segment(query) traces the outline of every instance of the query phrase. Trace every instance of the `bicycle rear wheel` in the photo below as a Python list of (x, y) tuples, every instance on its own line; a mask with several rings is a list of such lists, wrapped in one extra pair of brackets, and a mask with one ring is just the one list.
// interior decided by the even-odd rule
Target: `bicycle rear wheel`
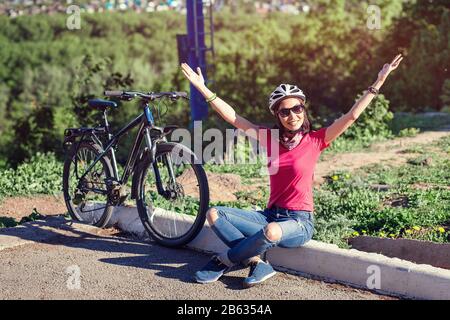
[(106, 226), (112, 214), (113, 207), (108, 200), (107, 180), (114, 177), (113, 170), (110, 162), (107, 157), (102, 157), (94, 166), (83, 179), (80, 180), (81, 176), (101, 153), (102, 148), (98, 145), (91, 142), (80, 142), (78, 149), (74, 146), (67, 154), (63, 170), (63, 191), (66, 205), (71, 218), (77, 221), (84, 222), (100, 227)]
[[(200, 164), (193, 164), (193, 152), (177, 143), (165, 143), (157, 146), (155, 160), (152, 164), (147, 156), (138, 166), (133, 179), (133, 186), (135, 192), (138, 211), (142, 222), (148, 234), (159, 244), (170, 247), (178, 247), (187, 244), (199, 233), (205, 222), (209, 201), (209, 189), (206, 175), (203, 168)], [(175, 153), (182, 149), (184, 151), (182, 158)]]

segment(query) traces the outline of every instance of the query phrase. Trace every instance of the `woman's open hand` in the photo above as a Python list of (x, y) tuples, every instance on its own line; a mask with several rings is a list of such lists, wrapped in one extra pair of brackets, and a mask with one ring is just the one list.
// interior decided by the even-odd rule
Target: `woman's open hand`
[(187, 63), (182, 63), (181, 65), (182, 71), (188, 80), (198, 89), (204, 86), (205, 81), (200, 68), (198, 67), (197, 69), (198, 73), (194, 72), (191, 68)]
[(378, 73), (378, 79), (382, 81), (384, 81), (390, 73), (398, 67), (403, 58), (402, 54), (398, 54), (392, 61), (391, 63), (387, 63), (383, 66), (382, 70)]

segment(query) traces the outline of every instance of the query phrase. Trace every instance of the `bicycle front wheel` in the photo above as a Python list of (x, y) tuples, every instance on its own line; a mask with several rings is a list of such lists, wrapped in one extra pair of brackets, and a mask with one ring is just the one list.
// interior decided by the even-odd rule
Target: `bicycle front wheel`
[(133, 187), (135, 191), (137, 207), (140, 217), (147, 232), (159, 244), (170, 247), (178, 247), (187, 244), (199, 233), (205, 222), (209, 201), (209, 191), (207, 177), (202, 166), (194, 163), (193, 152), (177, 143), (164, 143), (157, 146), (155, 161), (151, 163), (149, 157), (145, 157), (138, 166), (133, 181)]

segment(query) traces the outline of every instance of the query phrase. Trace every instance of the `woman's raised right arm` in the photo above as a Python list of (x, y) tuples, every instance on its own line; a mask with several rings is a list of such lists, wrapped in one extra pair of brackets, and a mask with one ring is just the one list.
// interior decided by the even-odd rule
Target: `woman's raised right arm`
[[(227, 122), (237, 128), (242, 130), (246, 132), (246, 134), (258, 140), (257, 136), (259, 127), (236, 113), (234, 109), (227, 103), (220, 98), (216, 97), (210, 104), (215, 111)], [(211, 97), (215, 94), (204, 85), (204, 79), (202, 74), (200, 68), (197, 68), (198, 74), (191, 69), (185, 62), (181, 65), (183, 73), (186, 77), (199, 91), (206, 99)]]

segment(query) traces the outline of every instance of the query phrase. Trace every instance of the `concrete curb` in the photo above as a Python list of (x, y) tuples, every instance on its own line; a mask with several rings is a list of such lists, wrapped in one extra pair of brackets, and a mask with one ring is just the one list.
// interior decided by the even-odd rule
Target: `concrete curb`
[[(352, 249), (341, 249), (333, 245), (311, 240), (305, 246), (293, 249), (275, 248), (267, 252), (267, 257), (278, 270), (333, 282), (341, 283), (364, 289), (370, 289), (379, 293), (415, 299), (450, 299), (450, 270), (443, 269), (423, 264), (416, 264), (409, 261), (384, 256), (380, 254), (364, 252)], [(109, 225), (115, 225), (123, 231), (134, 234), (140, 237), (148, 237), (140, 221), (136, 207), (116, 207)], [(217, 238), (207, 222), (199, 234), (187, 247), (201, 252), (216, 253), (222, 252), (228, 248)]]
[(393, 239), (368, 236), (358, 236), (350, 239), (350, 243), (353, 248), (361, 251), (379, 253), (389, 257), (395, 257), (413, 262), (419, 264), (429, 264), (436, 267), (450, 270), (450, 243), (438, 243), (429, 241), (410, 239)]

